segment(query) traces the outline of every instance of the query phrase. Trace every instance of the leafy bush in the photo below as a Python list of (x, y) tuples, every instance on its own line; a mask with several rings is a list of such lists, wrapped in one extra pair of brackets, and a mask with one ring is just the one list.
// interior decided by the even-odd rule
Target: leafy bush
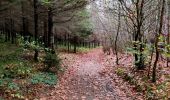
[(127, 51), (130, 53), (138, 55), (137, 56), (137, 58), (138, 60), (134, 62), (135, 66), (136, 64), (138, 68), (140, 66), (142, 65), (143, 68), (142, 69), (145, 67), (144, 65), (149, 62), (150, 58), (149, 57), (153, 51), (154, 48), (152, 44), (149, 44), (137, 41), (133, 41), (132, 43), (134, 43), (132, 44), (137, 46), (135, 48), (134, 46), (130, 48), (127, 48)]
[(21, 63), (13, 64), (9, 64), (5, 66), (4, 67), (3, 71), (4, 69), (4, 76), (7, 77), (13, 78), (16, 77), (24, 78), (29, 76), (31, 74), (32, 70), (28, 64), (27, 63), (19, 62)]
[[(30, 43), (29, 39), (24, 40), (24, 37), (20, 36), (18, 36), (17, 40), (17, 44), (25, 49), (34, 50), (38, 50), (38, 51), (43, 49), (43, 43), (41, 43), (38, 41), (31, 41)], [(28, 38), (29, 38), (29, 37), (28, 36)]]
[(52, 52), (51, 49), (50, 51), (46, 51), (46, 56), (44, 57), (45, 71), (50, 71), (48, 70), (52, 67), (54, 67), (58, 70), (60, 70), (60, 60), (57, 54)]
[(40, 73), (33, 75), (33, 76), (31, 80), (31, 83), (36, 84), (41, 83), (49, 85), (55, 85), (57, 82), (57, 76), (55, 74), (51, 73)]

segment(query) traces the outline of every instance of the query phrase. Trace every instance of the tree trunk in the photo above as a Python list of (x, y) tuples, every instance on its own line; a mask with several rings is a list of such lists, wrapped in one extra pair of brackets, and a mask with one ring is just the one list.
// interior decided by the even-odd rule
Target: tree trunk
[(47, 28), (47, 23), (45, 18), (44, 23), (44, 45), (47, 49), (48, 45), (48, 41), (47, 38), (48, 40), (48, 36), (47, 33), (48, 35)]
[(159, 53), (158, 46), (159, 38), (160, 34), (162, 34), (163, 20), (164, 12), (165, 6), (164, 8), (165, 4), (165, 0), (162, 0), (162, 6), (161, 10), (160, 21), (159, 25), (160, 25), (158, 33), (156, 35), (155, 47), (156, 51), (156, 57), (153, 68), (152, 78), (152, 82), (156, 82), (156, 73), (157, 63), (159, 59)]
[(11, 43), (14, 44), (14, 23), (13, 19), (10, 19), (11, 29), (10, 28), (11, 32)]
[(26, 29), (25, 31), (26, 28), (25, 21), (24, 8), (24, 3), (25, 2), (21, 1), (21, 5), (22, 17), (22, 34), (24, 38), (25, 41), (26, 39)]
[(70, 50), (70, 48), (69, 43), (70, 45), (69, 38), (69, 33), (67, 36), (67, 45), (68, 53)]
[[(37, 2), (39, 1), (35, 0), (34, 1), (34, 29), (35, 33), (34, 34), (35, 38), (34, 36), (36, 45), (38, 45), (38, 42), (37, 44), (38, 40), (37, 37), (38, 39), (38, 19), (37, 6)], [(39, 50), (35, 49), (34, 60), (35, 61), (37, 62), (38, 60), (38, 51)]]
[(118, 24), (116, 37), (115, 42), (115, 47), (116, 61), (117, 66), (119, 64), (119, 60), (117, 47), (117, 43), (120, 30), (121, 24), (120, 20), (121, 22), (120, 16), (121, 18), (120, 13), (121, 13), (120, 10), (121, 12), (120, 5), (119, 3), (119, 7), (118, 11), (119, 9), (118, 20)]
[(143, 17), (144, 15), (143, 14), (144, 0), (142, 0), (140, 3), (140, 0), (137, 0), (136, 6), (137, 16), (137, 24), (135, 37), (135, 41), (139, 41), (140, 42), (140, 46), (141, 47), (137, 48), (137, 44), (134, 45), (135, 49), (138, 50), (139, 50), (139, 55), (135, 54), (135, 64), (138, 70), (140, 70), (144, 68), (144, 64), (143, 53), (142, 54), (143, 50), (143, 46), (142, 41), (143, 43), (142, 39), (141, 28), (144, 20)]
[(8, 40), (8, 21), (5, 17), (5, 42), (9, 41)]
[(74, 36), (74, 41), (73, 39), (74, 43), (74, 53), (78, 52), (77, 51), (77, 36)]
[[(167, 0), (167, 7), (168, 5), (167, 9), (168, 7), (167, 13), (168, 11), (167, 17), (168, 15), (167, 21), (168, 19), (168, 25), (167, 23), (168, 31), (167, 40), (167, 44), (170, 44), (170, 1)], [(169, 67), (169, 65), (170, 57), (167, 57), (167, 67)], [(168, 48), (167, 47), (167, 52), (170, 53), (170, 49)]]
[(48, 12), (48, 44), (49, 48), (51, 48), (53, 53), (55, 53), (54, 46), (54, 40), (53, 27), (53, 18), (52, 9), (49, 5)]

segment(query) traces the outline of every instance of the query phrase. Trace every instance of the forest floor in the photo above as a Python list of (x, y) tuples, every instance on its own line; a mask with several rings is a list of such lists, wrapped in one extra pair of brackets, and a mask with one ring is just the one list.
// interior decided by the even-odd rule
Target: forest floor
[(61, 55), (60, 55), (63, 60), (63, 64), (68, 67), (67, 68), (65, 72), (64, 72), (62, 76), (60, 76), (59, 83), (52, 89), (47, 93), (45, 94), (41, 94), (41, 99), (39, 100), (143, 100), (142, 94), (139, 93), (130, 87), (128, 83), (123, 81), (116, 73), (113, 68), (115, 65), (109, 63), (108, 61), (108, 57), (103, 53), (101, 48), (97, 48), (89, 51), (90, 52), (75, 54), (61, 53)]
[[(166, 62), (160, 59), (158, 64), (157, 71), (157, 83), (152, 83), (151, 81), (152, 69), (149, 71), (147, 64), (144, 70), (138, 70), (134, 67), (133, 58), (133, 54), (123, 53), (119, 54), (119, 65), (115, 65), (115, 58), (115, 54), (107, 55), (103, 53), (102, 48), (98, 48), (92, 49), (83, 48), (77, 53), (72, 53), (60, 52), (59, 55), (62, 61), (61, 65), (61, 71), (56, 70), (52, 68), (51, 71), (53, 72), (43, 72), (44, 66), (43, 60), (38, 62), (33, 62), (33, 57), (34, 51), (28, 50), (24, 51), (20, 48), (15, 45), (11, 45), (8, 43), (0, 43), (1, 48), (0, 49), (0, 100), (170, 100), (170, 68), (166, 67)], [(40, 52), (40, 58), (43, 59), (43, 52)], [(150, 73), (150, 77), (147, 76), (148, 70)]]

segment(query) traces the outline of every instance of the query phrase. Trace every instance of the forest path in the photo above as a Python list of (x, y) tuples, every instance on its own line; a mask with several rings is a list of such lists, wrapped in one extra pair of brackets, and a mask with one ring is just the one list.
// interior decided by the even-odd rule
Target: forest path
[(101, 48), (97, 48), (97, 49), (90, 50), (88, 53), (78, 54), (65, 54), (63, 58), (65, 59), (64, 62), (68, 67), (68, 68), (64, 73), (59, 82), (58, 85), (55, 86), (55, 89), (51, 90), (52, 92), (41, 98), (40, 100), (129, 100), (124, 93), (121, 92), (121, 90), (119, 90), (119, 86), (117, 89), (114, 85), (113, 78), (106, 74), (106, 72), (102, 70), (107, 69), (104, 67), (107, 67), (104, 62), (104, 58), (105, 56), (103, 53)]

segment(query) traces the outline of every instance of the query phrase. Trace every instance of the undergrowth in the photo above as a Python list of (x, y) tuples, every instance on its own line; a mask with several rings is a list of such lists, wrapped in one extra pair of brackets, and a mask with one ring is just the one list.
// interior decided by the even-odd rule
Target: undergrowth
[(32, 76), (31, 81), (32, 84), (41, 84), (54, 85), (57, 83), (57, 76), (53, 73), (48, 73), (42, 72), (44, 73), (39, 72), (41, 73), (37, 73)]
[[(35, 94), (32, 88), (31, 87), (31, 85), (40, 84), (51, 86), (56, 84), (58, 79), (55, 73), (46, 72), (42, 72), (39, 68), (40, 66), (44, 66), (43, 64), (44, 60), (43, 60), (39, 62), (33, 62), (29, 60), (24, 58), (23, 55), (25, 55), (23, 48), (15, 45), (16, 44), (12, 44), (4, 42), (0, 42), (0, 84), (0, 97), (1, 95), (0, 100), (9, 100), (19, 100), (32, 99), (35, 97), (33, 96), (26, 96), (29, 95), (33, 95)], [(53, 62), (52, 65), (53, 65), (55, 59), (56, 58), (52, 59), (51, 58), (47, 60)], [(26, 90), (27, 91), (31, 91), (32, 94), (27, 94)], [(55, 65), (56, 63), (58, 64), (60, 62), (56, 62)], [(30, 87), (30, 88), (26, 88), (29, 87)], [(32, 87), (35, 88), (37, 87)], [(29, 97), (31, 98), (26, 98)]]
[(126, 81), (132, 86), (136, 86), (134, 88), (137, 92), (144, 93), (145, 98), (144, 96), (144, 98), (147, 100), (169, 100), (170, 96), (170, 80), (169, 82), (170, 78), (165, 82), (161, 83), (157, 84), (159, 83), (154, 84), (149, 81), (148, 80), (147, 76), (143, 75), (141, 79), (139, 76), (138, 76), (134, 74), (128, 73), (127, 70), (126, 72), (124, 68), (117, 68), (116, 72), (118, 76), (119, 76)]

